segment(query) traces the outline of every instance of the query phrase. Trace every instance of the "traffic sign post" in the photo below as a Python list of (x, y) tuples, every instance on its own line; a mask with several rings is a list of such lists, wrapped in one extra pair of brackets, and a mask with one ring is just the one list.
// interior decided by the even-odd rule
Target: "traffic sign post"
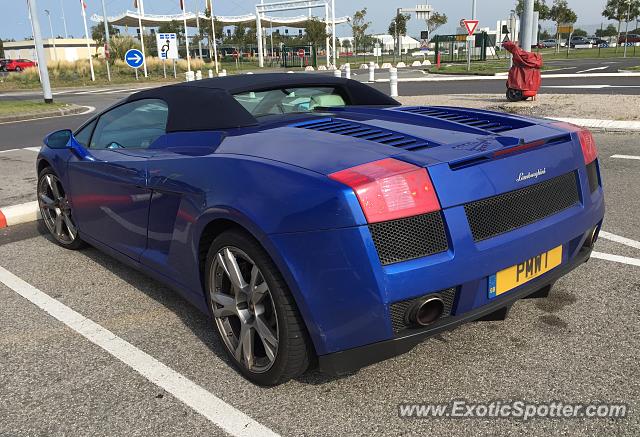
[(306, 55), (306, 53), (305, 49), (302, 48), (297, 51), (297, 54), (300, 59), (301, 68), (305, 67), (304, 66), (304, 59)]
[(166, 79), (166, 60), (173, 60), (175, 63), (175, 60), (179, 59), (178, 46), (178, 42), (176, 33), (157, 33), (156, 35), (157, 51), (163, 63), (163, 74)]
[(473, 46), (472, 42), (472, 37), (478, 27), (479, 21), (474, 19), (468, 20), (470, 19), (464, 19), (460, 22), (462, 27), (466, 28), (468, 34), (467, 43), (467, 71), (470, 71), (471, 67), (471, 51)]
[(138, 78), (138, 69), (143, 66), (144, 62), (144, 55), (140, 50), (136, 49), (131, 49), (126, 52), (125, 57), (125, 61), (127, 65), (135, 70), (136, 76), (136, 81)]

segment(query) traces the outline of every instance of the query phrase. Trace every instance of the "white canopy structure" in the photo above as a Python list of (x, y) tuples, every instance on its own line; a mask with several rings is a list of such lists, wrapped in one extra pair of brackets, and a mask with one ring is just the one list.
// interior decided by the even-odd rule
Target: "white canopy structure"
[[(144, 27), (157, 27), (163, 24), (174, 21), (183, 22), (183, 14), (169, 15), (162, 15), (148, 14), (140, 15), (136, 11), (127, 11), (119, 15), (111, 17), (107, 17), (107, 21), (111, 24), (117, 26), (138, 27), (140, 18)], [(291, 17), (275, 17), (262, 15), (261, 20), (263, 25), (277, 27), (304, 27), (310, 17), (306, 15)], [(216, 16), (215, 19), (224, 26), (230, 26), (243, 23), (257, 22), (257, 18), (255, 14), (248, 14), (237, 16)], [(186, 13), (187, 23), (189, 27), (197, 27), (197, 19), (196, 14), (192, 12)], [(91, 16), (91, 20), (96, 23), (103, 23), (103, 17), (95, 14)], [(343, 24), (350, 21), (350, 17), (342, 17), (335, 20), (336, 24)], [(203, 20), (207, 20), (210, 18), (201, 11), (198, 17)], [(316, 18), (324, 23), (326, 18)]]

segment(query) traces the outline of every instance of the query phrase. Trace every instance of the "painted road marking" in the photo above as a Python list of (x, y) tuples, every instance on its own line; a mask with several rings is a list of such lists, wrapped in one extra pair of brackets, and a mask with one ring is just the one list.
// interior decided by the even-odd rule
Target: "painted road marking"
[(640, 259), (632, 258), (623, 256), (615, 255), (593, 251), (591, 256), (594, 258), (611, 261), (625, 264), (632, 265), (640, 267)]
[(39, 153), (41, 149), (41, 147), (26, 147), (22, 150), (26, 150), (34, 152)]
[(611, 158), (621, 159), (640, 160), (640, 156), (626, 155), (612, 155)]
[(633, 248), (640, 249), (640, 242), (624, 237), (620, 236), (604, 231), (600, 231), (599, 236), (608, 240), (623, 244)]
[(585, 73), (598, 70), (604, 70), (610, 68), (607, 66), (603, 66), (605, 67), (597, 67), (584, 70), (580, 71), (577, 72), (577, 74)]
[(159, 387), (165, 390), (229, 434), (236, 436), (278, 436), (273, 431), (246, 415), (179, 373), (175, 371), (98, 324), (49, 296), (0, 266), (0, 281), (5, 285), (46, 312), (114, 357), (121, 361)]
[(579, 85), (551, 86), (553, 85), (545, 86), (541, 88), (549, 88), (564, 89), (562, 88), (571, 89), (594, 89), (617, 88), (640, 88), (640, 86), (632, 85), (612, 85), (604, 84), (600, 85), (596, 84), (591, 84), (587, 85)]

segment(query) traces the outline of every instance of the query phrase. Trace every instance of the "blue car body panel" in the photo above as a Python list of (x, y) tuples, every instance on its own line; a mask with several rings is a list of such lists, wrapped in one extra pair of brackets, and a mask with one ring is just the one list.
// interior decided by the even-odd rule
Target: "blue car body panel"
[[(389, 339), (394, 336), (388, 310), (390, 304), (452, 287), (459, 289), (452, 314), (461, 314), (488, 304), (487, 277), (501, 270), (563, 244), (563, 263), (572, 259), (585, 241), (586, 233), (604, 219), (604, 198), (601, 188), (591, 193), (578, 137), (543, 121), (489, 112), (444, 108), (512, 125), (508, 132), (496, 133), (455, 122), (408, 112), (403, 108), (346, 108), (324, 113), (304, 114), (266, 121), (255, 126), (217, 131), (167, 133), (145, 150), (89, 151), (89, 157), (79, 157), (71, 151), (43, 148), (38, 159), (52, 166), (69, 192), (82, 238), (173, 287), (204, 312), (208, 311), (203, 289), (200, 240), (207, 226), (219, 220), (236, 223), (254, 236), (268, 252), (290, 287), (319, 356)], [(335, 171), (390, 157), (427, 167), (442, 207), (450, 249), (446, 252), (385, 266), (381, 264), (364, 215), (353, 190), (326, 177)], [(463, 204), (529, 186), (575, 170), (580, 182), (580, 204), (526, 226), (478, 243), (473, 240)], [(307, 129), (308, 124), (323, 118), (399, 132), (426, 141), (429, 146), (413, 151), (348, 136)], [(548, 141), (532, 149), (496, 157), (493, 152), (539, 140)], [(545, 168), (544, 176), (517, 182), (518, 174)]]

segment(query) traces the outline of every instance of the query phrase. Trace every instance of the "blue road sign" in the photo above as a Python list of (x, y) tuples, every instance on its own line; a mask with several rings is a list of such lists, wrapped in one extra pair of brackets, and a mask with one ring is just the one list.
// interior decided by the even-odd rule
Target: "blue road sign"
[(125, 57), (125, 61), (129, 67), (136, 69), (140, 68), (143, 65), (144, 57), (141, 51), (137, 49), (131, 49), (126, 52)]

